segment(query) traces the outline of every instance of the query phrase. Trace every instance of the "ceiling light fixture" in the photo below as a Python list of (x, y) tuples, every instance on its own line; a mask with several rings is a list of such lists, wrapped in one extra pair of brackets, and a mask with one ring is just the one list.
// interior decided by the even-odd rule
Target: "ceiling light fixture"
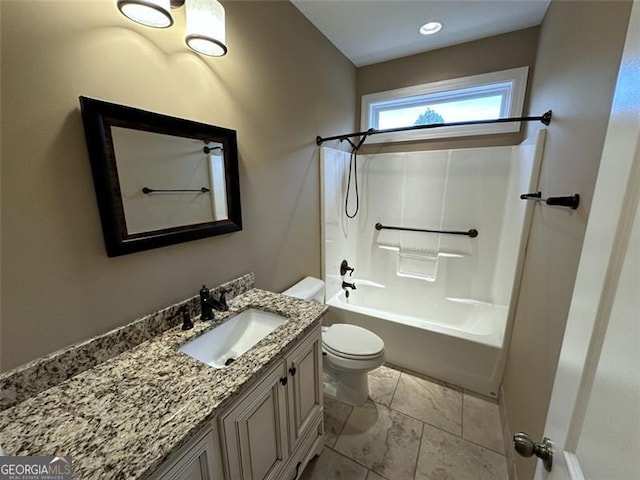
[(439, 22), (434, 22), (429, 22), (421, 26), (419, 30), (419, 33), (423, 35), (431, 35), (437, 33), (442, 29), (442, 24)]
[(188, 0), (186, 6), (186, 30), (185, 41), (189, 47), (198, 53), (209, 56), (224, 56), (227, 52), (225, 41), (226, 34), (225, 29), (225, 11), (223, 6), (216, 0)]
[(186, 29), (185, 42), (193, 50), (198, 53), (209, 56), (222, 56), (227, 53), (225, 23), (225, 11), (223, 6), (216, 0), (116, 0), (117, 7), (124, 16), (142, 25), (157, 28), (167, 28), (173, 25), (174, 21), (169, 9), (180, 7), (186, 3)]
[(168, 28), (174, 23), (170, 11), (170, 0), (117, 0), (117, 6), (121, 13), (133, 21), (143, 25), (155, 28)]

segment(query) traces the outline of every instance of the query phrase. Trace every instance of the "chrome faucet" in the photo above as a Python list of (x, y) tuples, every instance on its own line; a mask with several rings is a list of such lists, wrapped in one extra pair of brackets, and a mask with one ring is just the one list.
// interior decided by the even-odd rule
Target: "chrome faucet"
[(225, 296), (226, 292), (222, 291), (220, 295), (220, 299), (218, 300), (212, 297), (210, 291), (204, 284), (199, 292), (200, 296), (201, 320), (214, 320), (214, 310), (221, 311), (228, 311), (229, 308), (226, 302)]

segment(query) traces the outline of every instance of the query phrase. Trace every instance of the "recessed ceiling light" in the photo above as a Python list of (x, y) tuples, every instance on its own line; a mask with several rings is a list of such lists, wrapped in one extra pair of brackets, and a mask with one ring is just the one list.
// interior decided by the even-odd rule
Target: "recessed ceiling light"
[(439, 22), (428, 22), (420, 27), (419, 32), (423, 35), (430, 35), (434, 34), (438, 32), (442, 29), (442, 24)]

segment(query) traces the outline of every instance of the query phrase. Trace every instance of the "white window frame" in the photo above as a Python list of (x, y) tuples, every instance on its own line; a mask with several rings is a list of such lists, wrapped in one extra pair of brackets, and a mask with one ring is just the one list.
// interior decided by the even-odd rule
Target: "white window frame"
[[(361, 103), (361, 129), (377, 128), (372, 120), (377, 119), (376, 113), (394, 107), (409, 106), (416, 103), (424, 103), (423, 97), (429, 95), (429, 100), (474, 98), (479, 93), (491, 93), (511, 88), (500, 118), (522, 116), (529, 67), (525, 66), (506, 70), (436, 82), (363, 95)], [(519, 132), (521, 122), (508, 122), (489, 124), (444, 127), (371, 135), (366, 143), (380, 143), (423, 140), (441, 138)], [(467, 91), (451, 92), (464, 89), (472, 89)]]

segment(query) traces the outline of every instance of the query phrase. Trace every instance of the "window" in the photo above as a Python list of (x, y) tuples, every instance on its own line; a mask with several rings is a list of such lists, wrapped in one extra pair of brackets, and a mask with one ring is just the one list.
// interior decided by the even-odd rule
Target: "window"
[[(385, 129), (437, 123), (444, 123), (512, 117), (522, 116), (528, 67), (521, 67), (514, 69), (420, 85), (366, 95), (362, 96), (362, 129)], [(520, 127), (520, 122), (447, 127), (380, 134), (368, 138), (368, 143), (379, 143), (393, 141), (405, 141), (462, 136), (517, 132)]]

